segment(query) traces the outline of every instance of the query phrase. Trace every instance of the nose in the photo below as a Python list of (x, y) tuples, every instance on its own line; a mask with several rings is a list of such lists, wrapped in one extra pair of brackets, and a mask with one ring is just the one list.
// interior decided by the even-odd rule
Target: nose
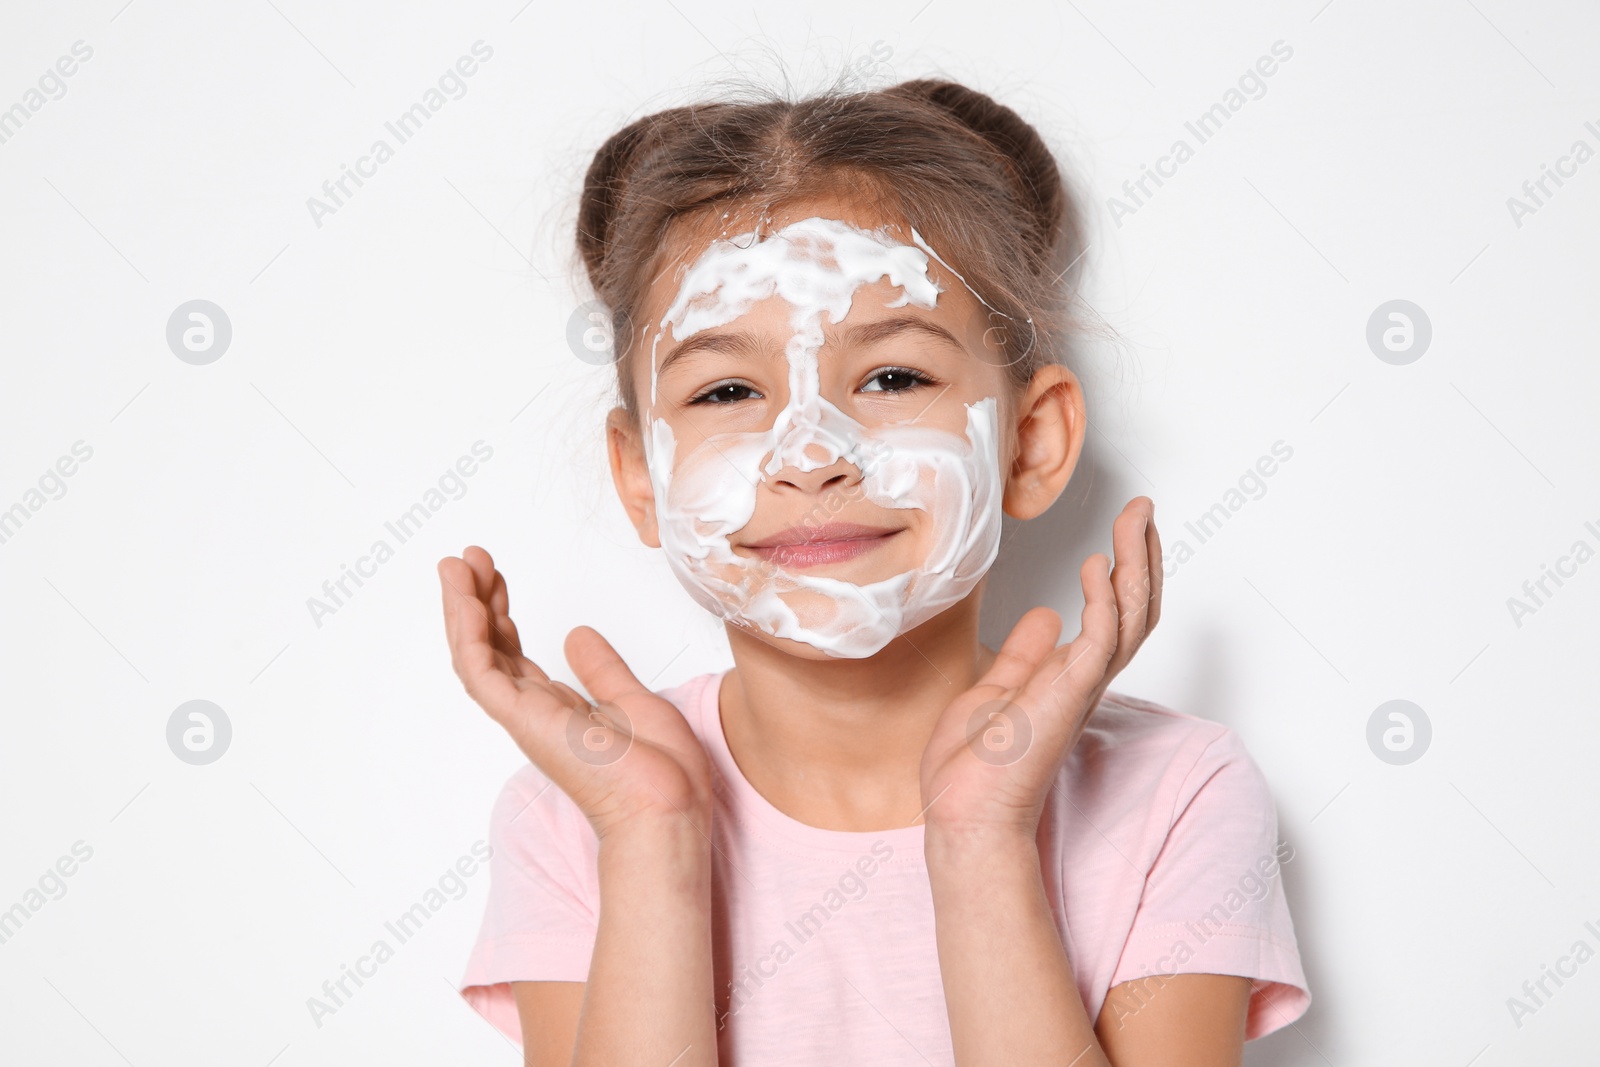
[(815, 495), (820, 493), (845, 489), (857, 484), (862, 477), (858, 467), (847, 459), (841, 458), (829, 464), (810, 470), (802, 470), (793, 464), (784, 466), (770, 479), (770, 484), (777, 489), (792, 489)]

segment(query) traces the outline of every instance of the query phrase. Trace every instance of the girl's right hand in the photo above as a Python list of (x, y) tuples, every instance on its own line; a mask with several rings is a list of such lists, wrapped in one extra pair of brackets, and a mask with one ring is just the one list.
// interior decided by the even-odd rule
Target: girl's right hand
[(601, 839), (623, 826), (651, 827), (663, 819), (686, 819), (704, 834), (708, 831), (712, 796), (708, 755), (678, 709), (641, 684), (606, 640), (589, 627), (571, 630), (563, 647), (568, 664), (598, 705), (548, 675), (522, 653), (517, 628), (510, 618), (507, 584), (485, 549), (469, 545), (461, 557), (448, 556), (438, 561), (446, 629), (455, 671), (470, 696), (507, 731), (530, 760), (580, 807)]

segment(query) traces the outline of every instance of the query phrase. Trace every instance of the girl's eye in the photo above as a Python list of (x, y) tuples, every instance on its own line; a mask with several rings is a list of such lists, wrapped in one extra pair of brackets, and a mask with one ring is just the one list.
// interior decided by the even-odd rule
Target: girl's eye
[(750, 386), (736, 381), (724, 381), (713, 385), (690, 399), (689, 404), (699, 404), (703, 403), (720, 404), (736, 402), (760, 395)]
[(902, 367), (887, 367), (875, 373), (862, 388), (862, 391), (898, 392), (934, 383), (932, 378), (914, 369)]
[[(919, 371), (904, 367), (886, 367), (875, 373), (862, 387), (862, 391), (896, 393), (935, 383), (934, 379)], [(733, 379), (713, 384), (690, 399), (688, 404), (727, 404), (760, 397), (759, 393), (749, 385)]]

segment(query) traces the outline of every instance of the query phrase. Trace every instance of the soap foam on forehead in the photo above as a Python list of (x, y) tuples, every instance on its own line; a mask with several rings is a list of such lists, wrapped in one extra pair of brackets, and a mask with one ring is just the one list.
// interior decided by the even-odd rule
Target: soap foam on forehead
[[(899, 242), (882, 229), (868, 232), (838, 220), (813, 217), (790, 224), (760, 241), (756, 230), (733, 239), (718, 239), (688, 268), (677, 297), (658, 325), (660, 331), (671, 327), (673, 339), (680, 342), (703, 330), (731, 323), (762, 301), (776, 295), (794, 307), (789, 321), (797, 336), (790, 346), (820, 348), (821, 314), (837, 325), (848, 315), (855, 289), (886, 277), (902, 294), (885, 307), (917, 306), (932, 310), (942, 288), (927, 275), (928, 253)], [(651, 404), (657, 403), (657, 333), (652, 349)]]

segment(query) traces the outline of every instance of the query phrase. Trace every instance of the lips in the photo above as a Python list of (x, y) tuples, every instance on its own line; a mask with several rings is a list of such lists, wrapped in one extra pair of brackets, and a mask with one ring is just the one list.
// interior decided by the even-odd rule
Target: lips
[(821, 525), (791, 527), (744, 545), (763, 559), (778, 565), (801, 568), (845, 561), (877, 548), (902, 530), (858, 524), (833, 522)]

